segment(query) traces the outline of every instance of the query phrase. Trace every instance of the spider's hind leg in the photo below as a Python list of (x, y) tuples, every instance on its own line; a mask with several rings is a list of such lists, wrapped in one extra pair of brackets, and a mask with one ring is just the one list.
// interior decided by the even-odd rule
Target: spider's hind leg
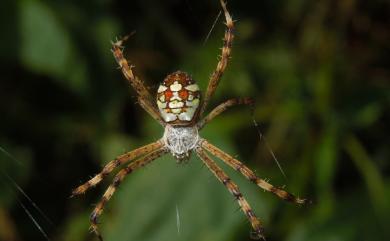
[(89, 189), (97, 185), (98, 184), (117, 167), (140, 156), (147, 154), (157, 149), (162, 147), (163, 143), (159, 140), (157, 141), (149, 144), (138, 148), (134, 150), (119, 156), (113, 160), (106, 164), (102, 171), (96, 175), (88, 181), (76, 188), (72, 191), (72, 196), (83, 194)]
[(90, 216), (91, 227), (90, 228), (99, 238), (102, 241), (102, 237), (98, 229), (98, 218), (102, 213), (106, 204), (111, 198), (118, 187), (125, 177), (137, 169), (146, 165), (168, 152), (165, 148), (161, 148), (131, 163), (126, 167), (120, 170), (116, 175), (113, 180), (112, 184), (108, 187), (101, 200), (96, 206)]
[(240, 191), (238, 187), (216, 163), (207, 155), (203, 149), (199, 147), (196, 150), (196, 152), (199, 157), (205, 164), (209, 169), (217, 178), (220, 182), (224, 184), (229, 191), (235, 198), (240, 206), (242, 210), (247, 217), (251, 224), (254, 232), (251, 232), (251, 239), (261, 239), (265, 240), (264, 233), (261, 222), (259, 220), (256, 216), (249, 204), (243, 196)]
[(241, 162), (231, 156), (215, 146), (211, 144), (207, 141), (203, 139), (201, 146), (211, 153), (213, 155), (217, 157), (234, 169), (239, 172), (245, 177), (249, 180), (254, 183), (261, 188), (274, 194), (280, 198), (287, 201), (298, 204), (309, 204), (312, 202), (307, 199), (302, 199), (293, 195), (290, 193), (280, 188), (278, 188), (269, 183), (265, 180), (258, 177), (256, 175), (253, 171)]

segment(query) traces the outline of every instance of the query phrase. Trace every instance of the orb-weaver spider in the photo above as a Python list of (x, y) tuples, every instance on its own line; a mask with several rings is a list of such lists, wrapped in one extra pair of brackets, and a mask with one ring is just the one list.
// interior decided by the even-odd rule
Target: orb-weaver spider
[(203, 102), (201, 98), (201, 94), (198, 86), (195, 82), (187, 73), (178, 71), (168, 75), (157, 89), (157, 106), (153, 103), (151, 95), (142, 81), (133, 74), (132, 68), (124, 57), (122, 44), (128, 37), (119, 40), (112, 44), (112, 52), (124, 75), (137, 93), (137, 98), (142, 108), (165, 128), (164, 136), (155, 142), (144, 146), (119, 156), (107, 164), (102, 171), (84, 184), (73, 190), (73, 195), (83, 194), (90, 188), (98, 184), (117, 167), (130, 161), (135, 160), (119, 171), (114, 178), (112, 183), (105, 192), (102, 199), (96, 206), (90, 217), (92, 231), (102, 240), (97, 225), (98, 218), (102, 213), (105, 205), (112, 196), (119, 185), (127, 175), (139, 168), (146, 165), (165, 154), (169, 152), (180, 162), (188, 159), (193, 150), (219, 181), (223, 183), (236, 199), (242, 210), (253, 227), (252, 238), (257, 239), (264, 239), (262, 224), (256, 216), (248, 203), (241, 193), (238, 187), (216, 163), (210, 158), (209, 154), (215, 156), (240, 173), (249, 180), (265, 190), (270, 192), (282, 199), (299, 204), (306, 204), (307, 200), (296, 197), (280, 188), (275, 187), (263, 179), (257, 177), (254, 172), (238, 160), (223, 151), (199, 136), (198, 132), (214, 118), (232, 106), (241, 105), (248, 105), (253, 106), (253, 100), (249, 98), (240, 98), (230, 99), (219, 105), (203, 118), (203, 114), (208, 103), (216, 89), (230, 57), (233, 38), (234, 24), (224, 1), (219, 0), (225, 16), (226, 24), (222, 53), (216, 68), (210, 78)]

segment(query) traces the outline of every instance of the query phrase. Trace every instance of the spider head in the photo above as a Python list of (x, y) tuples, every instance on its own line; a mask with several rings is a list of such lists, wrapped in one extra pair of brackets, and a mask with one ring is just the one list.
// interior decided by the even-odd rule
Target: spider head
[(173, 73), (168, 75), (160, 85), (157, 92), (157, 104), (161, 115), (166, 123), (173, 125), (179, 125), (183, 126), (192, 124), (196, 119), (198, 115), (198, 107), (200, 106), (201, 96), (200, 91), (198, 86), (195, 82), (186, 72), (177, 71)]

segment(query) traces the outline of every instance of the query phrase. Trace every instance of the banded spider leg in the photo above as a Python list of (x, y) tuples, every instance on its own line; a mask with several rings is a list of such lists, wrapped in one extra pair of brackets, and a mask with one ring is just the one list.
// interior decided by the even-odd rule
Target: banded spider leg
[(231, 50), (232, 44), (234, 37), (234, 24), (232, 19), (226, 7), (226, 3), (222, 0), (219, 1), (221, 5), (225, 16), (226, 22), (226, 27), (224, 38), (223, 40), (224, 42), (220, 59), (215, 70), (211, 76), (209, 80), (208, 85), (204, 99), (203, 103), (200, 110), (200, 117), (204, 113), (209, 101), (213, 95), (225, 70), (229, 60), (231, 54)]
[(98, 236), (99, 240), (104, 241), (98, 229), (98, 218), (102, 213), (107, 202), (109, 201), (120, 184), (126, 176), (139, 168), (143, 167), (148, 164), (160, 157), (168, 152), (166, 148), (160, 148), (146, 155), (131, 163), (126, 167), (120, 170), (115, 176), (111, 185), (108, 187), (101, 200), (96, 206), (92, 213), (90, 217), (91, 225), (90, 229)]
[(105, 205), (113, 195), (116, 189), (125, 176), (129, 174), (133, 171), (139, 168), (144, 166), (166, 153), (167, 151), (162, 140), (157, 141), (136, 149), (125, 154), (119, 156), (113, 160), (106, 164), (102, 171), (89, 180), (72, 191), (72, 196), (83, 194), (90, 188), (95, 186), (99, 183), (109, 174), (117, 167), (125, 163), (138, 158), (137, 160), (132, 162), (126, 167), (120, 170), (116, 175), (112, 183), (104, 194), (102, 199), (96, 206), (90, 217), (91, 225), (91, 230), (98, 236), (99, 240), (103, 240), (103, 239), (98, 230), (97, 223), (98, 225), (98, 218), (103, 211)]
[(123, 55), (123, 48), (122, 43), (128, 39), (129, 35), (113, 43), (112, 44), (112, 52), (114, 56), (116, 61), (120, 67), (123, 74), (135, 90), (137, 94), (137, 99), (142, 108), (147, 112), (157, 121), (163, 126), (165, 126), (164, 122), (160, 115), (158, 110), (152, 99), (151, 95), (146, 87), (145, 88), (144, 82), (134, 75), (132, 69), (135, 66), (131, 66)]
[(216, 107), (205, 117), (197, 124), (199, 130), (200, 130), (208, 123), (216, 117), (228, 109), (237, 105), (248, 105), (250, 106), (252, 111), (254, 110), (254, 101), (253, 99), (249, 97), (244, 97), (246, 98), (236, 98), (230, 99), (220, 104)]
[(135, 159), (143, 155), (147, 154), (160, 148), (164, 145), (160, 140), (149, 144), (138, 148), (132, 151), (126, 153), (117, 157), (104, 166), (101, 172), (96, 175), (92, 178), (83, 184), (79, 186), (72, 191), (72, 196), (83, 194), (89, 189), (97, 185), (109, 174), (117, 167), (125, 163)]
[(199, 147), (195, 150), (198, 156), (221, 183), (223, 183), (230, 193), (234, 196), (243, 212), (247, 217), (251, 224), (254, 230), (251, 234), (253, 239), (265, 239), (263, 235), (263, 231), (262, 224), (253, 211), (249, 204), (243, 196), (240, 191), (238, 187), (216, 163), (207, 155), (203, 149)]
[(261, 221), (258, 219), (248, 203), (239, 190), (238, 186), (234, 183), (231, 180), (221, 168), (206, 154), (205, 150), (222, 160), (225, 163), (240, 173), (246, 178), (261, 188), (271, 193), (284, 200), (298, 204), (306, 204), (311, 203), (309, 200), (296, 197), (284, 190), (276, 187), (264, 180), (256, 176), (254, 172), (241, 162), (227, 154), (204, 139), (200, 140), (200, 147), (196, 148), (197, 155), (214, 174), (220, 182), (222, 182), (225, 186), (233, 195), (237, 200), (242, 210), (250, 222), (254, 230), (251, 234), (252, 239), (261, 239), (265, 240)]
[(257, 177), (255, 173), (249, 168), (241, 162), (210, 143), (206, 140), (202, 139), (201, 146), (206, 150), (223, 161), (225, 163), (234, 169), (239, 172), (246, 178), (250, 181), (254, 183), (261, 188), (267, 191), (272, 193), (282, 199), (293, 203), (300, 204), (307, 204), (311, 202), (306, 199), (302, 199), (295, 196), (280, 188), (274, 186), (263, 179)]

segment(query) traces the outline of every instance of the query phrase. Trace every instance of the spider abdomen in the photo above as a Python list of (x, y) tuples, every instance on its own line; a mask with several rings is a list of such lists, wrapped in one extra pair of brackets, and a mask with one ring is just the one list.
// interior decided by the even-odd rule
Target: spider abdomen
[(164, 121), (172, 125), (187, 125), (192, 122), (197, 115), (200, 102), (200, 93), (198, 85), (195, 82), (187, 73), (179, 71), (173, 73), (168, 75), (161, 84), (158, 89), (157, 94), (157, 104), (161, 115)]
[(165, 146), (178, 161), (181, 161), (189, 158), (191, 151), (198, 146), (199, 139), (198, 130), (196, 126), (188, 127), (180, 127), (168, 125), (165, 128), (163, 139)]

